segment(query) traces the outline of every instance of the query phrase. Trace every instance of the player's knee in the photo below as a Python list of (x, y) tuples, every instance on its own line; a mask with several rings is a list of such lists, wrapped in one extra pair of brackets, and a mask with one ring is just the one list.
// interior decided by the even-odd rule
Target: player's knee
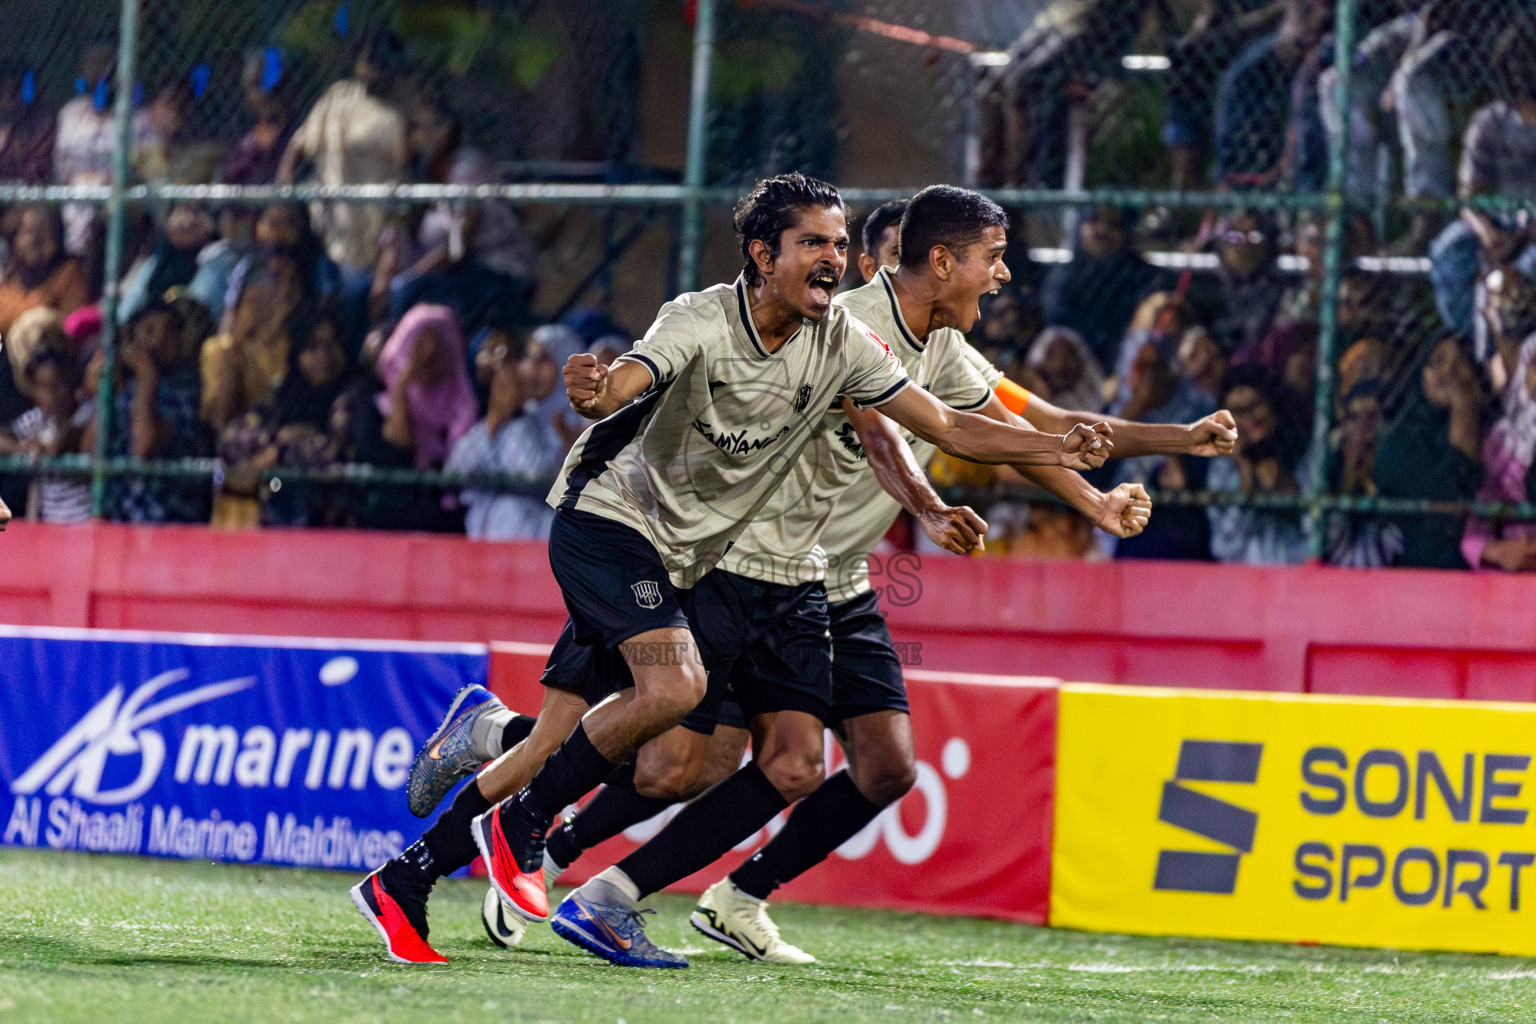
[(910, 757), (879, 761), (860, 766), (854, 780), (862, 795), (876, 805), (883, 807), (895, 803), (911, 791), (916, 781), (915, 765)]
[(803, 798), (815, 790), (825, 779), (823, 762), (820, 750), (788, 753), (768, 760), (761, 766), (763, 772), (785, 800), (792, 802)]
[(706, 688), (706, 677), (702, 667), (691, 664), (673, 667), (666, 673), (649, 680), (637, 695), (636, 701), (641, 707), (642, 713), (671, 725), (680, 721), (704, 699)]

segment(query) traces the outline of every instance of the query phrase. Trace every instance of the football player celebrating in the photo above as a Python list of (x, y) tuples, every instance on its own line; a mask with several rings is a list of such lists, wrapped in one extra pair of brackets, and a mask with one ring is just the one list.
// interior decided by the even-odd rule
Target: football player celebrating
[[(823, 426), (831, 458), (796, 467), (809, 478), (785, 509), (770, 505), (724, 558), (720, 569), (766, 581), (781, 579), (812, 559), (781, 554), (799, 550), (792, 541), (806, 532), (789, 526), (837, 503), (829, 525), (822, 513), (814, 531), (839, 571), (830, 579), (833, 686), (830, 720), (845, 741), (857, 773), (840, 773), (804, 801), (789, 819), (795, 830), (744, 868), (742, 878), (712, 887), (692, 917), (697, 928), (755, 958), (803, 964), (812, 958), (781, 940), (763, 908), (763, 898), (780, 882), (818, 862), (908, 790), (915, 770), (906, 697), (895, 650), (867, 580), (866, 556), (890, 525), (900, 503), (924, 519), (941, 505), (889, 419), (849, 407), (831, 414)], [(875, 323), (875, 334), (891, 336), (910, 375), (942, 400), (959, 408), (981, 408), (998, 421), (1021, 423), (992, 392), (998, 380), (977, 369), (984, 363), (962, 336), (977, 320), (979, 298), (1009, 280), (1003, 261), (1007, 221), (1002, 210), (977, 193), (938, 185), (915, 196), (901, 223), (901, 245), (928, 258), (877, 272), (875, 283), (837, 300)], [(739, 805), (728, 803), (718, 788), (693, 803), (640, 850), (571, 895), (556, 921), (590, 918), (590, 904), (622, 905), (702, 868), (711, 853), (722, 853), (756, 829), (725, 831), (707, 817), (736, 818)], [(550, 836), (550, 850), (557, 862), (663, 808), (666, 798), (628, 793), (615, 785)], [(1133, 485), (1112, 496), (1102, 495), (1074, 474), (1024, 469), (1099, 525), (1124, 537), (1139, 532), (1151, 507), (1143, 490)], [(1133, 452), (1215, 453), (1228, 448), (1236, 433), (1218, 417), (1187, 426), (1115, 425), (1134, 434)], [(875, 461), (874, 472), (863, 472), (870, 436), (907, 457)], [(731, 684), (738, 693), (754, 681), (735, 676)], [(925, 461), (934, 448), (915, 440)], [(695, 789), (715, 780), (694, 774)], [(601, 818), (606, 828), (594, 828), (589, 818)]]
[[(696, 630), (700, 606), (692, 593), (789, 474), (820, 422), (806, 410), (827, 409), (841, 395), (860, 408), (880, 406), (898, 423), (954, 454), (987, 462), (1096, 468), (1112, 448), (1107, 427), (1075, 427), (1064, 435), (1049, 435), (951, 409), (915, 386), (887, 347), (831, 299), (846, 264), (848, 214), (835, 188), (793, 173), (762, 182), (736, 211), (747, 267), (735, 283), (685, 295), (666, 305), (643, 341), (608, 368), (589, 356), (573, 356), (563, 372), (572, 406), (595, 420), (568, 457), (549, 501), (557, 510), (550, 538), (550, 562), (570, 614), (573, 637), (609, 675), (633, 683), (587, 712), (520, 791), (493, 809), (481, 779), (464, 789), (444, 818), (472, 817), (472, 845), (455, 828), (429, 835), (354, 887), (353, 901), (381, 934), (392, 957), (409, 962), (441, 962), (427, 942), (425, 899), (433, 880), (484, 853), (495, 889), (514, 912), (535, 922), (549, 917), (542, 867), (545, 835), (555, 814), (611, 776), (643, 743), (675, 726), (707, 696), (709, 669), (724, 683), (742, 635), (763, 636), (774, 619), (815, 612), (813, 595), (803, 606), (788, 593), (767, 596), (784, 602), (773, 616), (756, 607)], [(807, 766), (820, 766), (822, 720), (828, 695), (766, 685), (742, 701), (766, 719), (755, 769), (736, 786), (764, 821), (815, 785)], [(598, 928), (628, 964), (683, 967), (685, 961), (650, 944), (632, 907), (593, 904)]]

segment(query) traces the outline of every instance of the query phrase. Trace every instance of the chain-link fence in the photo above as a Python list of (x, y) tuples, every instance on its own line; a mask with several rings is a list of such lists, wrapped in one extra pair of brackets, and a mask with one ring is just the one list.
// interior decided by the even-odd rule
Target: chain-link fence
[[(1536, 328), (1536, 248), (1526, 212), (1536, 160), (1536, 6), (1526, 0), (964, 0), (477, 0), (267, 0), (235, 7), (206, 0), (40, 3), (18, 9), (0, 49), (0, 177), (8, 258), (1, 288), (0, 497), (47, 519), (95, 513), (121, 519), (458, 528), (464, 511), (451, 497), (472, 477), (471, 515), (538, 516), (536, 496), (578, 424), (561, 412), (551, 370), (569, 351), (627, 345), (671, 293), (735, 274), (729, 203), (756, 178), (794, 168), (842, 183), (858, 215), (932, 181), (967, 182), (997, 197), (1011, 212), (1013, 287), (990, 302), (973, 340), (1006, 374), (1057, 404), (1149, 421), (1185, 422), (1221, 406), (1233, 410), (1244, 438), (1236, 458), (1134, 460), (1096, 482), (1143, 481), (1161, 500), (1151, 529), (1115, 555), (1371, 565), (1536, 565), (1522, 533), (1536, 424), (1525, 341)], [(935, 480), (994, 514), (994, 549), (1068, 555), (1103, 553), (1087, 527), (988, 470), (941, 464)]]

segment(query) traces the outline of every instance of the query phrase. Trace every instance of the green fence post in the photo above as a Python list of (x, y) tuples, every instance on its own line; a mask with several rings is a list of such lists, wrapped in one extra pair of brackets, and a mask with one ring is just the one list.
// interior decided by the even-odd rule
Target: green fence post
[(704, 207), (701, 191), (705, 184), (707, 161), (710, 93), (715, 31), (715, 0), (697, 0), (684, 186), (690, 191), (683, 209), (682, 234), (680, 249), (679, 281), (681, 292), (697, 291), (699, 284)]
[(97, 429), (91, 488), (93, 517), (104, 515), (107, 478), (103, 467), (108, 456), (114, 405), (114, 382), (117, 358), (116, 327), (125, 225), (125, 194), (129, 181), (139, 0), (122, 0), (116, 79), (115, 113), (118, 142), (114, 156), (104, 262), (103, 329), (101, 343), (105, 359), (96, 405)]
[(1329, 467), (1328, 441), (1333, 410), (1333, 363), (1338, 324), (1337, 308), (1341, 278), (1345, 268), (1345, 243), (1349, 213), (1347, 202), (1347, 148), (1349, 135), (1351, 79), (1358, 0), (1338, 0), (1335, 27), (1335, 63), (1338, 90), (1333, 98), (1340, 122), (1344, 126), (1330, 152), (1327, 182), (1324, 195), (1327, 218), (1316, 376), (1310, 481), (1308, 489), (1308, 516), (1312, 528), (1311, 553), (1315, 560), (1325, 555), (1325, 524), (1323, 504)]

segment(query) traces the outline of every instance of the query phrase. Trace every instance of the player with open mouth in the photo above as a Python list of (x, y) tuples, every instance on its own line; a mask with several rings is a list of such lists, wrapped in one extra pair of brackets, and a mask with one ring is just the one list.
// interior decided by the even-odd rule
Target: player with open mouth
[[(425, 900), (433, 880), (484, 853), (493, 885), (512, 910), (535, 922), (549, 917), (542, 865), (545, 835), (556, 814), (616, 772), (642, 744), (675, 726), (706, 697), (711, 675), (723, 683), (746, 643), (797, 616), (825, 616), (825, 599), (773, 590), (696, 630), (700, 607), (720, 608), (694, 591), (773, 495), (815, 434), (820, 419), (805, 412), (829, 408), (840, 395), (860, 407), (882, 407), (893, 420), (954, 454), (988, 462), (1097, 468), (1111, 449), (1108, 427), (1078, 427), (1054, 436), (950, 409), (913, 384), (899, 360), (861, 322), (829, 301), (848, 258), (847, 211), (834, 187), (794, 173), (762, 182), (737, 210), (747, 267), (736, 282), (685, 295), (666, 305), (645, 339), (610, 368), (588, 355), (573, 356), (563, 371), (572, 407), (597, 420), (572, 450), (549, 500), (557, 509), (550, 540), (550, 562), (570, 612), (572, 635), (613, 678), (633, 683), (587, 712), (521, 790), (492, 809), (493, 779), (466, 786), (448, 813), (445, 833), (429, 835), (354, 887), (354, 901), (400, 960), (440, 960), (427, 943)], [(745, 819), (761, 815), (763, 822), (819, 782), (822, 726), (830, 693), (767, 684), (736, 696), (758, 714), (772, 716), (755, 765), (718, 788), (742, 791)], [(651, 945), (633, 908), (595, 906), (583, 934), (619, 963), (682, 967), (682, 959)], [(457, 826), (473, 822), (470, 838)]]
[[(736, 873), (707, 891), (691, 918), (695, 928), (752, 958), (782, 963), (809, 963), (813, 958), (781, 938), (763, 903), (776, 887), (818, 863), (911, 788), (915, 767), (908, 703), (896, 651), (867, 578), (866, 559), (904, 505), (937, 542), (956, 551), (944, 533), (966, 527), (935, 514), (946, 510), (921, 470), (934, 446), (903, 435), (882, 413), (845, 406), (827, 413), (822, 426), (827, 452), (808, 448), (787, 484), (726, 555), (716, 573), (745, 575), (767, 586), (803, 576), (816, 565), (838, 567), (827, 577), (832, 657), (830, 723), (849, 750), (851, 769), (837, 774), (799, 804), (783, 831)], [(913, 380), (955, 408), (976, 409), (998, 421), (1025, 425), (994, 392), (1002, 378), (963, 338), (979, 317), (979, 298), (1006, 282), (1006, 213), (977, 192), (935, 185), (915, 195), (901, 221), (900, 242), (913, 255), (837, 301), (891, 342)], [(711, 750), (668, 743), (665, 736), (643, 750), (632, 790), (617, 779), (549, 837), (554, 873), (590, 846), (656, 814), (674, 800), (706, 791), (739, 762), (748, 737), (727, 703)], [(571, 895), (557, 917), (592, 902), (625, 903), (633, 890), (652, 893), (700, 869), (766, 822), (741, 821), (740, 800), (712, 790), (690, 804), (642, 848)], [(1123, 485), (1107, 495), (1060, 467), (1019, 467), (1107, 532), (1126, 538), (1142, 531), (1151, 504), (1140, 485)], [(1117, 454), (1216, 454), (1229, 451), (1236, 434), (1227, 415), (1218, 413), (1188, 426), (1113, 422)], [(1032, 414), (1048, 426), (1090, 422), (1089, 414), (1065, 412), (1039, 400)], [(702, 705), (683, 724), (705, 733), (710, 725)], [(751, 658), (782, 673), (776, 651), (754, 651)], [(672, 760), (647, 767), (646, 755), (667, 746)], [(804, 544), (820, 538), (824, 559)]]

